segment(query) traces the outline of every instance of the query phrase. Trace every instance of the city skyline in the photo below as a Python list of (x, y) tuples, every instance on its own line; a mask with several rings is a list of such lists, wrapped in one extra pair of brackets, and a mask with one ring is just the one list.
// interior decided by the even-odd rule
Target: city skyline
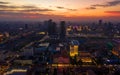
[(32, 21), (39, 20), (44, 20), (50, 18), (57, 20), (62, 20), (79, 21), (95, 21), (97, 19), (104, 19), (110, 21), (118, 21), (119, 23), (120, 15), (120, 10), (119, 12), (120, 5), (120, 1), (118, 0), (86, 0), (54, 0), (4, 0), (0, 0), (0, 20), (18, 20), (34, 20)]

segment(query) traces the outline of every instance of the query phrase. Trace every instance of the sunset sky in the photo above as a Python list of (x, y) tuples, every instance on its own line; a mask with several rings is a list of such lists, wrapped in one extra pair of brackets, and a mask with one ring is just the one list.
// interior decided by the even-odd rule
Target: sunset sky
[(51, 18), (57, 20), (78, 20), (76, 21), (83, 20), (89, 20), (94, 19), (92, 20), (101, 19), (112, 20), (119, 21), (120, 17), (120, 0), (0, 0), (0, 20), (43, 20)]

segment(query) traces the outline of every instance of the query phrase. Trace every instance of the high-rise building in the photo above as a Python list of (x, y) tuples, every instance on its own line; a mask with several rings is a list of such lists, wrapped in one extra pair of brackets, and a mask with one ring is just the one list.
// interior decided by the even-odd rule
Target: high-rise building
[(54, 21), (53, 23), (51, 19), (49, 20), (48, 21), (48, 35), (50, 36), (51, 35), (55, 35), (56, 33), (56, 23)]
[(25, 24), (25, 29), (28, 29), (28, 24)]
[(79, 43), (77, 40), (73, 40), (71, 41), (70, 50), (70, 55), (71, 57), (78, 56)]
[(60, 24), (60, 38), (63, 39), (65, 38), (66, 34), (66, 30), (65, 21), (61, 21)]
[(101, 20), (99, 20), (99, 25), (102, 25), (103, 21)]
[(105, 27), (103, 21), (104, 20), (99, 20), (98, 22), (97, 31), (100, 35), (104, 35)]
[(48, 31), (48, 21), (45, 20), (43, 23), (42, 28), (40, 25), (41, 29), (42, 29), (46, 31)]
[(112, 23), (110, 22), (106, 24), (106, 29), (105, 27), (106, 31), (105, 32), (107, 36), (109, 36), (111, 39), (114, 35), (114, 28)]
[(120, 40), (114, 40), (114, 47), (112, 51), (112, 53), (120, 58)]

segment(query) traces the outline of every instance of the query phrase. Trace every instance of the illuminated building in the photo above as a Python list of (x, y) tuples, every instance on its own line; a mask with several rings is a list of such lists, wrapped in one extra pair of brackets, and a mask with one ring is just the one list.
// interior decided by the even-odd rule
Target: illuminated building
[(77, 57), (77, 61), (81, 60), (83, 63), (84, 64), (88, 65), (86, 64), (92, 64), (92, 63), (96, 64), (96, 62), (92, 60), (92, 55), (88, 52), (83, 51), (79, 51), (79, 56)]
[(112, 51), (112, 53), (120, 58), (120, 40), (115, 40), (114, 43), (115, 41), (115, 46)]
[(45, 32), (39, 32), (36, 34), (44, 35), (47, 33)]
[(3, 39), (3, 34), (0, 34), (0, 43)]
[(3, 33), (5, 34), (5, 38), (6, 36), (7, 38), (11, 36), (10, 35), (8, 32)]
[(3, 74), (6, 75), (17, 75), (15, 74), (20, 75), (26, 75), (27, 69), (10, 69), (10, 71), (8, 71), (5, 73)]
[(78, 56), (79, 43), (77, 40), (73, 40), (71, 41), (70, 50), (70, 55), (71, 57)]
[(82, 31), (82, 26), (78, 26), (78, 31)]
[(87, 57), (89, 58), (81, 58), (81, 61), (85, 63), (91, 63), (92, 62), (91, 58)]
[(67, 29), (67, 31), (71, 31), (72, 30), (72, 26), (68, 26)]
[(69, 35), (69, 33), (72, 29), (72, 26), (68, 26), (66, 29), (66, 35)]

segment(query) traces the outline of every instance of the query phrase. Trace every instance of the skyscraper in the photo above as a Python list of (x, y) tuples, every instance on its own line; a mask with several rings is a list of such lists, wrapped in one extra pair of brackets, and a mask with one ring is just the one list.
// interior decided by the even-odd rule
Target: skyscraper
[(102, 25), (103, 21), (101, 20), (99, 20), (99, 25)]
[(48, 21), (48, 35), (50, 36), (51, 35), (55, 35), (56, 33), (56, 23), (54, 21), (53, 23), (51, 19), (49, 20)]
[(63, 39), (65, 38), (66, 34), (66, 30), (65, 21), (61, 21), (60, 24), (60, 38)]
[(25, 29), (28, 29), (28, 24), (25, 24)]
[(71, 57), (78, 56), (79, 43), (78, 40), (73, 40), (71, 41), (70, 50), (70, 55)]

